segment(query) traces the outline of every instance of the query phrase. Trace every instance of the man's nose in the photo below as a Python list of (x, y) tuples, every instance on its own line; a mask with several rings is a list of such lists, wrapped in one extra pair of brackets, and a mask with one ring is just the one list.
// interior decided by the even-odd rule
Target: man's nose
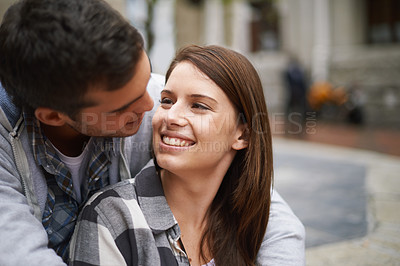
[(147, 91), (146, 91), (145, 95), (143, 97), (141, 105), (143, 111), (141, 113), (152, 110), (153, 106), (154, 106), (154, 102), (153, 100)]

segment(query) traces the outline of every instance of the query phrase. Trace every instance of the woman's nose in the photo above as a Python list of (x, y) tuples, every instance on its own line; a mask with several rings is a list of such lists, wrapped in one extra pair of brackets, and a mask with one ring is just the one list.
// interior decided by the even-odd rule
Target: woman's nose
[(181, 104), (177, 102), (178, 103), (173, 104), (167, 111), (167, 125), (171, 125), (184, 126), (187, 124), (187, 117), (186, 108)]

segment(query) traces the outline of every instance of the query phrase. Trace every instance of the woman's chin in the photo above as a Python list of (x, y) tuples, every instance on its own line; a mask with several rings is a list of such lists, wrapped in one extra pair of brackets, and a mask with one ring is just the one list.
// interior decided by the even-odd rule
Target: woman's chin
[(186, 168), (185, 166), (179, 163), (178, 164), (178, 159), (174, 160), (168, 159), (169, 160), (158, 158), (157, 157), (157, 162), (158, 166), (164, 170), (177, 175), (180, 173), (184, 172)]

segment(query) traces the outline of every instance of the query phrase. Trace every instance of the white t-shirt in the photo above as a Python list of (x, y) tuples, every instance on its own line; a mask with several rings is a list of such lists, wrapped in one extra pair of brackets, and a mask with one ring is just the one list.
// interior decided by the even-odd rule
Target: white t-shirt
[(89, 145), (86, 145), (84, 149), (80, 155), (76, 157), (71, 157), (67, 156), (62, 153), (49, 141), (47, 142), (53, 147), (60, 159), (66, 166), (69, 170), (71, 174), (73, 189), (75, 193), (76, 199), (79, 204), (82, 202), (81, 189), (81, 187), (83, 183), (83, 178), (80, 178), (80, 168), (82, 164), (83, 160), (89, 149), (88, 148)]

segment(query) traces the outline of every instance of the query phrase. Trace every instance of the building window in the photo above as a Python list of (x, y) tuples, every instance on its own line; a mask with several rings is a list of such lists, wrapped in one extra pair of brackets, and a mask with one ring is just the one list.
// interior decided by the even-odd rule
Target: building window
[(252, 8), (252, 19), (250, 27), (252, 40), (251, 41), (251, 48), (252, 52), (263, 50), (278, 50), (280, 46), (279, 33), (279, 18), (278, 11), (276, 5), (276, 0), (247, 0)]
[(374, 44), (383, 43), (400, 43), (400, 0), (367, 0), (367, 31), (368, 43)]

